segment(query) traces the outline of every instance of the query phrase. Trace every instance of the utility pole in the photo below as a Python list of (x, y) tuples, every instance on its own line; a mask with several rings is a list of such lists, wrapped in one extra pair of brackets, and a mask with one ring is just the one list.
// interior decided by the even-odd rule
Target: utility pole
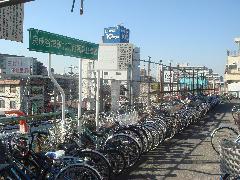
[(162, 68), (161, 75), (161, 100), (163, 100), (164, 94), (164, 69), (163, 64), (161, 64)]
[(199, 92), (199, 82), (198, 77), (199, 79), (198, 74), (198, 69), (197, 71), (197, 95)]
[(193, 77), (192, 75), (193, 81), (191, 82), (193, 82), (192, 86), (193, 94), (194, 95), (195, 91), (194, 87), (195, 88), (194, 84), (195, 82), (194, 77), (195, 79), (195, 75), (194, 72), (195, 74), (194, 68), (193, 66)]
[(170, 79), (169, 84), (170, 96), (172, 96), (172, 77), (171, 64), (171, 60), (169, 64), (170, 72)]
[(149, 60), (148, 58), (148, 88), (147, 101), (147, 106), (150, 107), (150, 68), (151, 58), (152, 57), (148, 56)]
[(164, 89), (163, 85), (164, 87), (163, 76), (163, 69), (162, 60), (160, 60), (159, 63), (159, 91), (158, 98), (158, 102), (163, 99), (163, 87)]
[(178, 95), (178, 98), (180, 93), (179, 92), (181, 88), (181, 85), (179, 79), (180, 72), (179, 69), (179, 63), (177, 66), (177, 97)]

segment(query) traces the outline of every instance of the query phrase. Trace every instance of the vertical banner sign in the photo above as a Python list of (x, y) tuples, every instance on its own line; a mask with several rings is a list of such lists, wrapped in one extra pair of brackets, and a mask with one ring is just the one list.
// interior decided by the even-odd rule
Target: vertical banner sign
[(23, 42), (23, 28), (24, 10), (24, 4), (18, 4), (16, 5), (15, 5), (3, 7), (0, 8), (0, 39), (10, 40), (12, 41)]

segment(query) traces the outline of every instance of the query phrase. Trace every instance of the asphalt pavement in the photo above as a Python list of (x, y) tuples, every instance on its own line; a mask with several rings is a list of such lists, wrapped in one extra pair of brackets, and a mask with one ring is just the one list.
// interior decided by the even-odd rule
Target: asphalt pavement
[(118, 180), (125, 180), (129, 179), (134, 180), (214, 180), (219, 179), (220, 174), (219, 165), (219, 158), (212, 148), (210, 140), (210, 135), (213, 130), (217, 127), (224, 125), (234, 126), (233, 119), (231, 114), (231, 110), (232, 106), (236, 103), (236, 101), (231, 103), (219, 105), (209, 113), (208, 113), (206, 117), (195, 124), (191, 125), (180, 134), (176, 135), (172, 140), (165, 142), (156, 149), (142, 156), (141, 160), (137, 164), (122, 175), (115, 179)]

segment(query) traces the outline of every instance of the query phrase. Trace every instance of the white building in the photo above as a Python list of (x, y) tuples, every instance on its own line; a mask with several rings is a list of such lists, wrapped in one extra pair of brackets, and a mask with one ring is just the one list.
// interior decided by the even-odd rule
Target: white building
[(132, 99), (139, 95), (140, 67), (140, 49), (136, 47), (130, 43), (124, 43), (108, 44), (104, 43), (99, 45), (98, 61), (90, 60), (83, 60), (83, 102), (88, 101), (87, 107), (94, 110), (95, 104), (95, 98), (96, 72), (100, 70), (100, 78), (104, 81), (102, 81), (104, 85), (101, 86), (105, 92), (107, 91), (111, 92), (111, 85), (112, 81), (118, 81), (119, 86), (124, 85), (127, 90), (126, 96)]
[(20, 80), (10, 80), (12, 81), (6, 80), (1, 80), (0, 83), (0, 111), (13, 110), (20, 110), (21, 106), (21, 95), (20, 84)]
[(225, 72), (224, 77), (225, 91), (229, 93), (232, 93), (240, 97), (240, 90), (239, 86), (240, 82), (240, 38), (235, 38), (235, 42), (238, 46), (238, 50), (234, 51), (227, 51), (227, 60)]
[(0, 80), (0, 111), (4, 111), (19, 110), (23, 111), (26, 113), (39, 113), (43, 111), (44, 105), (44, 88), (42, 83), (38, 81), (32, 82), (28, 82), (24, 80)]

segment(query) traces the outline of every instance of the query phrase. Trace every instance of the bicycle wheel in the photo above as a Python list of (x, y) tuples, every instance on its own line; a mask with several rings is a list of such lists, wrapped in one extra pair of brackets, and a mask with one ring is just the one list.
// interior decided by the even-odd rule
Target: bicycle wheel
[(74, 165), (70, 165), (62, 169), (57, 175), (55, 179), (56, 180), (91, 180), (102, 180), (102, 178), (98, 171), (92, 167), (88, 165), (84, 164), (72, 164)]
[(126, 163), (124, 155), (122, 152), (114, 149), (107, 149), (103, 150), (100, 150), (101, 153), (104, 154), (110, 163), (111, 165), (112, 171), (114, 175), (118, 175), (122, 173), (125, 169), (126, 167)]
[(165, 135), (165, 131), (162, 125), (157, 121), (146, 121), (146, 124), (150, 124), (152, 126), (156, 128), (159, 135), (159, 139), (158, 137), (159, 141), (159, 144), (163, 142)]
[(145, 133), (147, 136), (147, 143), (148, 141), (147, 147), (145, 152), (149, 152), (152, 148), (154, 144), (153, 139), (153, 135), (151, 131), (145, 127), (141, 125), (142, 126), (137, 126), (137, 127), (142, 129)]
[(148, 129), (153, 133), (153, 145), (152, 149), (154, 149), (161, 143), (162, 139), (161, 133), (162, 134), (163, 134), (162, 130), (160, 133), (160, 129), (158, 129), (157, 125), (154, 123), (148, 122), (148, 121), (144, 124), (142, 125), (144, 126)]
[(112, 171), (111, 165), (110, 164), (107, 158), (101, 153), (97, 151), (93, 150), (83, 149), (85, 150), (80, 150), (76, 151), (73, 155), (73, 157), (77, 157), (85, 162), (89, 165), (95, 168), (100, 174), (103, 179), (106, 180), (110, 179)]
[(225, 127), (220, 127), (215, 129), (211, 134), (211, 144), (213, 148), (217, 154), (220, 154), (220, 145), (221, 141), (225, 139), (231, 140), (235, 141), (238, 135), (237, 129), (236, 131), (235, 129), (231, 127), (227, 127), (223, 126)]
[(114, 148), (122, 152), (123, 152), (127, 165), (127, 167), (130, 167), (134, 165), (139, 159), (141, 154), (141, 150), (140, 146), (137, 141), (132, 137), (126, 134), (114, 134), (107, 139), (105, 143), (105, 147), (116, 147)]
[(138, 126), (134, 125), (130, 126), (130, 128), (135, 130), (138, 131), (139, 135), (140, 134), (143, 144), (143, 152), (141, 153), (143, 153), (147, 152), (148, 144), (149, 144), (147, 134), (143, 129)]
[(155, 120), (159, 125), (163, 131), (164, 135), (163, 133), (164, 137), (163, 138), (167, 137), (166, 136), (167, 130), (167, 125), (165, 121), (163, 119), (159, 118), (153, 118), (153, 120)]
[(133, 137), (139, 144), (141, 149), (141, 153), (143, 153), (143, 149), (144, 143), (142, 138), (138, 131), (132, 128), (128, 127), (123, 127), (119, 129), (114, 133), (120, 133), (127, 134)]

